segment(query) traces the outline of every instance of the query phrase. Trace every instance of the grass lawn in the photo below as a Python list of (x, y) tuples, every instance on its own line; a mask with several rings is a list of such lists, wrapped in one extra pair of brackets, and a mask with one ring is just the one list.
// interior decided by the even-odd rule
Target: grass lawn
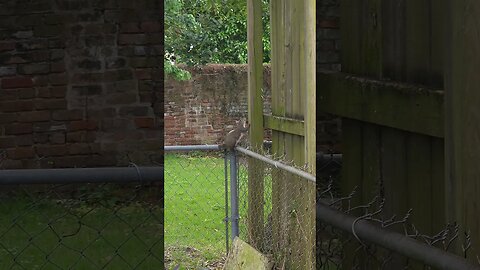
[(170, 268), (179, 263), (182, 269), (195, 269), (202, 266), (212, 268), (218, 268), (226, 252), (225, 241), (225, 210), (224, 161), (222, 157), (209, 156), (202, 154), (189, 153), (191, 155), (165, 154), (165, 237), (166, 263)]
[(113, 202), (92, 203), (87, 199), (82, 200), (60, 199), (54, 195), (49, 198), (44, 194), (29, 196), (19, 193), (14, 196), (10, 195), (6, 196), (0, 194), (0, 269), (134, 269), (163, 269), (163, 227), (161, 223), (163, 216), (163, 210), (158, 204), (139, 201), (130, 201), (126, 203)]

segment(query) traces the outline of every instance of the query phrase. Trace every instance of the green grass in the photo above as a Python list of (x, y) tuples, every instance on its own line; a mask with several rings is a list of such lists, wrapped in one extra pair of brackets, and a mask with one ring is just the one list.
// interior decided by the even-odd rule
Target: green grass
[(163, 227), (161, 223), (163, 216), (163, 209), (154, 204), (139, 202), (132, 202), (127, 204), (109, 203), (98, 204), (80, 203), (74, 200), (53, 198), (41, 199), (43, 195), (31, 197), (17, 194), (17, 196), (0, 196), (0, 269), (100, 269), (131, 269), (136, 266), (140, 269), (163, 269)]
[(195, 269), (201, 266), (209, 266), (215, 269), (215, 263), (222, 260), (225, 255), (225, 206), (224, 159), (219, 157), (200, 155), (187, 155), (165, 154), (165, 239), (166, 257), (170, 265), (180, 264), (183, 269)]

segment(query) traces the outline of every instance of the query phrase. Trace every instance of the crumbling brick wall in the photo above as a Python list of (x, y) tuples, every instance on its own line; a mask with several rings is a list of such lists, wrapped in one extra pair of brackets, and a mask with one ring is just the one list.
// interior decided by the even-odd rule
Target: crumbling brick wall
[[(170, 78), (165, 79), (165, 145), (180, 145), (213, 144), (222, 143), (223, 137), (233, 126), (239, 118), (248, 117), (248, 107), (247, 98), (248, 94), (247, 65), (223, 65), (219, 64), (185, 68), (192, 73), (192, 79), (188, 81), (176, 81)], [(264, 81), (263, 85), (264, 95), (264, 113), (270, 113), (270, 66), (264, 66)], [(270, 135), (266, 130), (266, 139)]]
[[(340, 16), (340, 0), (323, 0), (317, 2), (317, 26), (316, 30), (317, 36), (317, 42), (316, 46), (317, 52), (317, 70), (328, 70), (341, 71), (340, 58), (340, 53), (341, 45), (339, 24)], [(317, 151), (328, 152), (341, 152), (340, 142), (341, 130), (341, 119), (326, 113), (323, 113), (317, 104), (317, 135), (316, 137)]]
[(0, 138), (1, 168), (73, 167), (126, 165), (129, 161), (141, 164), (148, 164), (160, 160), (160, 151), (163, 145), (162, 119), (163, 111), (162, 94), (163, 82), (163, 31), (161, 22), (162, 1), (152, 0), (127, 1), (123, 0), (44, 0), (26, 1), (6, 0), (0, 2)]

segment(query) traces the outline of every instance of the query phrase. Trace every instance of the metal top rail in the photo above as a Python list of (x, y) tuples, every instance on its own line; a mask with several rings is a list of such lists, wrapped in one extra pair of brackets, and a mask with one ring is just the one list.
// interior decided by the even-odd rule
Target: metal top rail
[(286, 171), (296, 175), (313, 182), (316, 183), (316, 177), (313, 175), (299, 169), (271, 159), (254, 152), (246, 149), (242, 147), (236, 147), (237, 151), (242, 153), (253, 158), (260, 160), (271, 165)]
[(9, 170), (0, 170), (0, 185), (35, 184), (62, 184), (85, 183), (103, 183), (107, 182), (114, 183), (139, 182), (159, 182), (163, 181), (163, 167), (142, 167), (135, 166), (131, 167), (114, 167), (92, 168), (79, 168), (57, 169), (31, 169)]
[(181, 146), (164, 146), (164, 151), (203, 151), (220, 150), (220, 146), (218, 145), (183, 145)]
[(429, 265), (439, 269), (452, 270), (460, 269), (469, 270), (480, 269), (480, 266), (473, 264), (458, 256), (435, 247), (425, 244), (399, 233), (387, 230), (373, 224), (367, 221), (350, 216), (334, 209), (320, 202), (316, 206), (316, 218), (317, 220), (331, 225), (342, 230), (358, 236), (358, 238), (378, 245)]

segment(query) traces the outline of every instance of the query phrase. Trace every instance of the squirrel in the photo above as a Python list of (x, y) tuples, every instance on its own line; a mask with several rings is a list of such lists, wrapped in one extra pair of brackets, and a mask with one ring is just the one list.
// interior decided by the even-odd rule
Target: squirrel
[(243, 120), (239, 120), (237, 123), (237, 127), (232, 130), (225, 136), (224, 143), (220, 145), (219, 146), (221, 150), (227, 150), (231, 151), (235, 148), (238, 143), (249, 129), (249, 125), (250, 126), (248, 122)]

